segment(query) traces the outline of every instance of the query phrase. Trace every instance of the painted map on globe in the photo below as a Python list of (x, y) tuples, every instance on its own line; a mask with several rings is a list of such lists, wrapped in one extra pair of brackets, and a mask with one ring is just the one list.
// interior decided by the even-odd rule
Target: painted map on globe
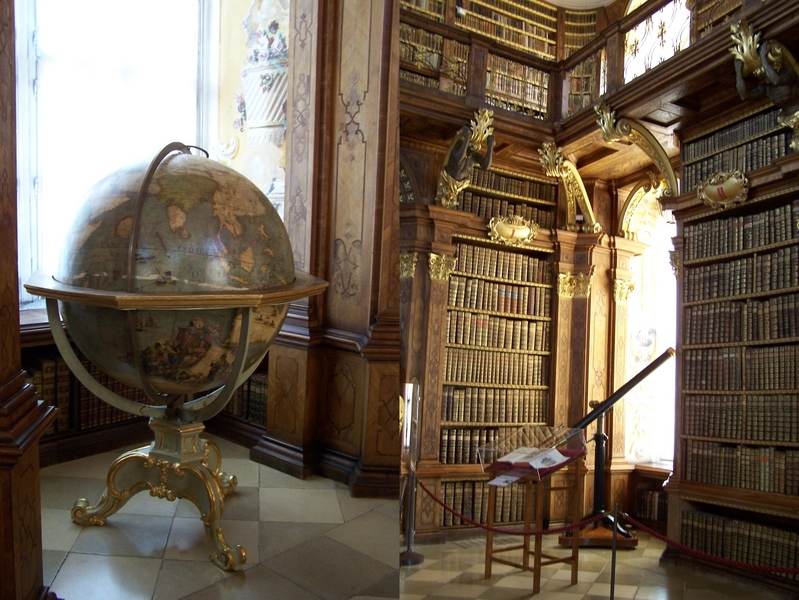
[[(67, 239), (55, 279), (61, 283), (96, 290), (150, 294), (202, 294), (273, 288), (288, 285), (295, 280), (292, 252), (285, 227), (268, 199), (253, 183), (235, 171), (208, 159), (188, 154), (167, 155), (155, 171), (136, 213), (137, 197), (149, 165), (145, 163), (113, 172), (90, 190)], [(61, 311), (70, 334), (82, 352), (116, 380), (141, 388), (140, 373), (146, 376), (155, 389), (166, 394), (199, 391), (222, 385), (229, 373), (238, 342), (241, 320), (239, 309), (167, 310), (116, 310), (62, 302)], [(255, 309), (245, 370), (259, 363), (286, 317), (288, 305), (269, 305)]]

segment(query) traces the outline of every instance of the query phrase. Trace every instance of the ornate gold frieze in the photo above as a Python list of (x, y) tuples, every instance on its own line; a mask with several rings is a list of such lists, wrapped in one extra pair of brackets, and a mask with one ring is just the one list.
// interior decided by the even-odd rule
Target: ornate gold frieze
[(627, 302), (630, 294), (634, 289), (634, 284), (631, 282), (619, 279), (615, 279), (614, 284), (614, 299), (618, 302)]
[(564, 298), (589, 298), (592, 280), (592, 275), (582, 273), (572, 274), (567, 272), (558, 275), (558, 296)]
[[(602, 232), (601, 226), (596, 222), (583, 182), (575, 165), (570, 161), (562, 157), (561, 150), (552, 142), (545, 142), (539, 150), (541, 166), (548, 176), (562, 179), (566, 193), (567, 213), (567, 220), (566, 227), (567, 231)], [(577, 224), (577, 206), (579, 206), (583, 219), (583, 224)]]
[(450, 275), (455, 268), (457, 261), (455, 257), (444, 255), (439, 255), (434, 253), (430, 253), (429, 258), (429, 275), (431, 280), (447, 281)]
[(677, 196), (678, 190), (676, 176), (671, 166), (669, 158), (664, 149), (644, 125), (633, 119), (625, 118), (616, 119), (615, 114), (605, 102), (594, 106), (595, 110), (599, 117), (597, 123), (602, 131), (603, 141), (610, 143), (625, 140), (634, 144), (644, 151), (658, 169), (665, 180), (666, 186), (662, 193), (666, 196)]
[(400, 260), (400, 279), (410, 279), (414, 277), (418, 256), (418, 252), (401, 251), (399, 256)]
[(697, 197), (705, 204), (715, 209), (727, 209), (741, 204), (748, 198), (748, 181), (742, 172), (736, 170), (732, 172), (715, 172), (706, 180), (697, 185)]
[(501, 217), (493, 217), (488, 224), (489, 236), (492, 241), (498, 241), (510, 246), (525, 246), (530, 245), (537, 235), (539, 229), (539, 225), (533, 221), (528, 220), (520, 215), (512, 215)]

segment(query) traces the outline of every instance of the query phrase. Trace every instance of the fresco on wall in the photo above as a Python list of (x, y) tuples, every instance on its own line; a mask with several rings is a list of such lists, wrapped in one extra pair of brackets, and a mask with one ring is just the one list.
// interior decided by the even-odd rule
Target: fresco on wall
[(220, 115), (215, 153), (220, 161), (241, 172), (259, 186), (275, 206), (282, 219), (285, 190), (285, 159), (286, 105), (288, 90), (288, 42), (289, 0), (230, 0), (222, 14), (220, 69)]

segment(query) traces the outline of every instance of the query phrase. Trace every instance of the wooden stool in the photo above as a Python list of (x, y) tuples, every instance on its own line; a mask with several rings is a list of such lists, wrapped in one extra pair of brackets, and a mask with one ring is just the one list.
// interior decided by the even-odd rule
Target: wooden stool
[[(572, 551), (570, 556), (562, 557), (542, 553), (542, 535), (535, 535), (534, 550), (530, 550), (530, 536), (526, 535), (522, 544), (515, 545), (497, 550), (493, 548), (494, 532), (489, 529), (487, 533), (485, 567), (485, 578), (490, 578), (492, 573), (492, 563), (495, 562), (515, 567), (527, 571), (532, 571), (534, 575), (533, 594), (540, 592), (541, 576), (541, 567), (558, 563), (571, 564), (571, 585), (577, 584), (578, 576), (579, 536), (575, 531), (572, 536)], [(582, 502), (583, 484), (585, 472), (584, 457), (580, 456), (568, 468), (573, 474), (573, 481), (570, 485), (556, 486), (551, 485), (552, 470), (540, 479), (536, 471), (526, 475), (517, 480), (525, 485), (524, 532), (544, 531), (544, 508), (548, 495), (553, 491), (572, 490), (572, 513), (573, 523), (578, 523), (582, 516)], [(491, 485), (489, 489), (487, 524), (489, 528), (493, 527), (496, 503), (497, 486)], [(497, 556), (498, 553), (522, 549), (522, 562), (519, 563)], [(535, 528), (531, 529), (533, 489), (535, 486)], [(490, 467), (485, 470), (494, 475), (501, 474), (506, 471), (494, 471)], [(534, 558), (532, 568), (530, 564), (530, 555)]]

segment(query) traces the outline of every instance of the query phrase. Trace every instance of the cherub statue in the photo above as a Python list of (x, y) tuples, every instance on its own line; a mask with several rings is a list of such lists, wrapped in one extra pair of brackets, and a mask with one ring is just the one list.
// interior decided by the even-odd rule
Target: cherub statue
[[(476, 114), (470, 125), (464, 125), (451, 142), (440, 174), (435, 203), (448, 208), (455, 208), (458, 204), (457, 195), (469, 185), (472, 170), (476, 164), (483, 169), (488, 169), (491, 163), (494, 145), (493, 126), (493, 112), (481, 108)], [(485, 142), (487, 151), (481, 156), (480, 150)]]
[[(735, 58), (736, 88), (742, 100), (754, 100), (765, 96), (776, 106), (780, 108), (779, 118), (782, 123), (794, 129), (794, 140), (798, 141), (796, 133), (799, 116), (799, 67), (790, 52), (774, 39), (759, 43), (760, 33), (753, 34), (745, 20), (736, 25), (731, 26), (733, 40), (737, 45), (729, 50)], [(758, 82), (756, 86), (749, 88), (745, 79), (754, 77)], [(796, 150), (792, 141), (791, 147)]]

